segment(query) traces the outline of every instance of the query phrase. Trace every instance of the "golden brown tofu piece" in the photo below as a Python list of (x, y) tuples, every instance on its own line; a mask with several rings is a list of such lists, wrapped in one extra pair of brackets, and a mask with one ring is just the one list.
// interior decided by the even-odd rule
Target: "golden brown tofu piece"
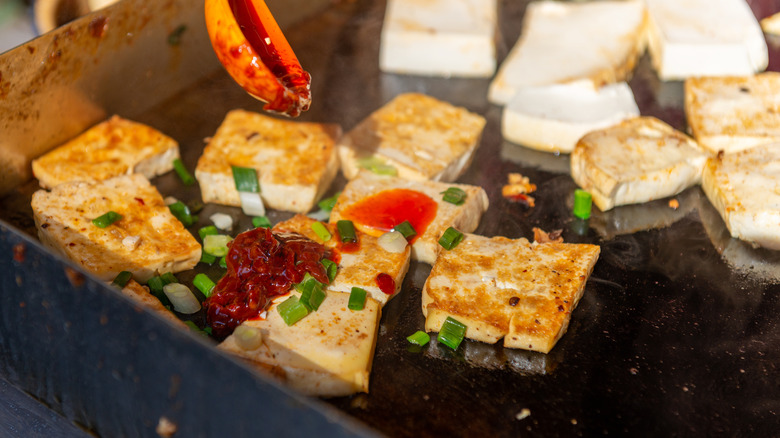
[(142, 285), (133, 279), (131, 279), (121, 290), (122, 294), (130, 298), (140, 305), (158, 314), (162, 317), (183, 328), (188, 328), (186, 324), (163, 305), (158, 298), (151, 294), (148, 287)]

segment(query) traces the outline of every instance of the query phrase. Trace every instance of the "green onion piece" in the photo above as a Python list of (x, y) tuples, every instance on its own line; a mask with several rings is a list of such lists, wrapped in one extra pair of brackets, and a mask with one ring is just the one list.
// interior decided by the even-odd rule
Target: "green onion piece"
[(178, 283), (179, 281), (178, 280), (172, 272), (168, 272), (166, 273), (165, 273), (160, 276), (163, 282), (163, 285), (165, 285), (173, 283)]
[(573, 213), (575, 217), (582, 219), (587, 219), (591, 216), (592, 202), (592, 195), (588, 192), (584, 190), (580, 189), (575, 190)]
[(406, 338), (411, 343), (417, 345), (422, 346), (426, 345), (430, 340), (430, 336), (426, 332), (422, 331), (418, 331), (411, 335)]
[(168, 36), (167, 41), (169, 45), (174, 46), (178, 46), (180, 43), (182, 34), (187, 30), (187, 26), (183, 24), (175, 28)]
[(195, 179), (194, 178), (185, 166), (183, 162), (180, 158), (173, 159), (173, 166), (175, 171), (181, 180), (185, 185), (189, 186), (195, 183)]
[(193, 331), (203, 336), (209, 337), (209, 333), (206, 331), (201, 329), (197, 324), (190, 320), (187, 320), (183, 322)]
[(198, 273), (193, 280), (193, 284), (197, 289), (201, 291), (206, 298), (210, 297), (215, 286), (215, 284), (206, 274), (202, 273)]
[(152, 293), (162, 292), (163, 290), (164, 282), (160, 276), (156, 276), (151, 278), (147, 281), (147, 285), (150, 289)]
[(367, 291), (361, 288), (357, 287), (352, 287), (348, 302), (348, 308), (351, 310), (361, 310), (364, 308), (367, 294)]
[(258, 228), (258, 227), (267, 228), (271, 228), (272, 225), (269, 219), (265, 216), (256, 216), (252, 218), (252, 223), (253, 227)]
[(463, 239), (464, 235), (453, 227), (449, 227), (443, 234), (439, 240), (439, 244), (444, 248), (448, 250), (451, 250), (457, 246)]
[(215, 235), (219, 234), (219, 232), (217, 228), (213, 225), (208, 225), (210, 226), (205, 226), (199, 229), (198, 232), (199, 236), (203, 241), (207, 235)]
[(232, 166), (232, 171), (236, 188), (240, 192), (245, 192), (260, 193), (260, 189), (256, 170), (252, 168)]
[(233, 240), (230, 236), (217, 234), (218, 235), (208, 235), (204, 237), (203, 244), (203, 251), (209, 254), (213, 255), (217, 257), (222, 257), (228, 254), (228, 243)]
[(462, 205), (465, 201), (467, 194), (464, 190), (456, 187), (449, 187), (446, 191), (442, 192), (443, 196), (443, 201), (456, 205)]
[(393, 230), (399, 232), (408, 240), (415, 236), (417, 233), (409, 221), (407, 220), (398, 225), (394, 226)]
[(313, 281), (317, 281), (309, 272), (305, 272), (303, 279), (300, 282), (293, 285), (296, 290), (302, 293), (306, 285), (310, 280)]
[(329, 279), (329, 283), (333, 282), (336, 276), (338, 268), (337, 264), (329, 259), (321, 259), (321, 263), (325, 268)]
[(357, 160), (358, 167), (363, 168), (369, 170), (374, 173), (381, 175), (397, 176), (397, 171), (396, 167), (388, 164), (384, 161), (377, 157), (372, 156), (370, 157), (362, 158)]
[(129, 271), (122, 271), (113, 279), (112, 284), (117, 286), (121, 288), (125, 287), (132, 277), (132, 273)]
[(205, 252), (202, 252), (200, 262), (205, 264), (212, 265), (217, 259), (217, 257), (213, 255), (209, 254)]
[(329, 241), (332, 237), (331, 233), (327, 229), (323, 223), (318, 221), (312, 223), (311, 226), (312, 229), (322, 241)]
[(193, 217), (190, 212), (189, 207), (181, 201), (178, 201), (168, 206), (172, 214), (186, 227), (191, 226), (195, 221)]
[(299, 301), (306, 306), (309, 311), (316, 311), (325, 298), (325, 294), (323, 290), (323, 284), (313, 278), (305, 282)]
[(202, 201), (198, 199), (192, 199), (194, 200), (187, 201), (186, 205), (187, 205), (191, 212), (192, 213), (198, 213), (203, 209), (204, 205)]
[(339, 233), (342, 242), (357, 242), (357, 238), (353, 222), (349, 220), (339, 220), (337, 223), (337, 229)]
[(438, 334), (437, 339), (438, 342), (443, 344), (456, 351), (457, 349), (464, 338), (467, 328), (464, 324), (448, 316), (445, 320)]
[(285, 323), (289, 326), (291, 326), (307, 315), (308, 315), (309, 311), (306, 306), (302, 304), (296, 296), (292, 296), (278, 305), (277, 310)]
[(227, 268), (226, 257), (227, 256), (224, 256), (220, 258), (219, 262), (219, 266), (223, 268)]
[(92, 220), (92, 223), (96, 226), (100, 228), (105, 228), (119, 220), (123, 219), (123, 216), (113, 211), (108, 211), (108, 212)]
[(342, 192), (338, 192), (331, 197), (320, 200), (318, 203), (319, 208), (323, 210), (328, 212), (332, 211), (332, 210), (336, 203), (341, 193)]

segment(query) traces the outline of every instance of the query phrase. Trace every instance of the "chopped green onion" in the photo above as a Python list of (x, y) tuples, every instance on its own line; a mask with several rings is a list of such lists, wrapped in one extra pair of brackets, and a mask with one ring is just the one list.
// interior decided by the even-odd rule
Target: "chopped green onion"
[(233, 240), (230, 236), (217, 234), (218, 235), (208, 235), (204, 237), (203, 244), (203, 251), (209, 254), (213, 255), (217, 257), (222, 257), (227, 255), (228, 250), (227, 246), (229, 242)]
[(418, 331), (411, 335), (406, 338), (411, 343), (417, 345), (422, 346), (426, 345), (430, 340), (430, 336), (426, 332), (422, 331)]
[(309, 311), (316, 311), (325, 298), (325, 294), (323, 290), (323, 284), (313, 278), (305, 282), (299, 301), (306, 306)]
[(323, 223), (316, 221), (311, 224), (312, 230), (316, 233), (320, 240), (325, 241), (329, 241), (332, 237), (331, 233), (327, 229)]
[(580, 189), (576, 189), (574, 196), (574, 202), (573, 213), (575, 217), (582, 219), (587, 219), (591, 216), (592, 202), (592, 195), (588, 192), (584, 190)]
[(367, 291), (361, 288), (357, 287), (352, 287), (348, 302), (348, 308), (351, 310), (361, 310), (364, 308), (367, 294)]
[(204, 330), (200, 329), (197, 324), (190, 320), (187, 320), (183, 322), (193, 331), (199, 334), (204, 336), (208, 336), (209, 334)]
[(199, 236), (203, 241), (207, 235), (217, 235), (219, 232), (217, 228), (213, 225), (208, 225), (210, 226), (205, 226), (199, 229), (198, 232)]
[(159, 277), (162, 279), (163, 285), (165, 285), (178, 282), (178, 280), (172, 272), (168, 272), (163, 274)]
[(185, 166), (183, 162), (180, 158), (173, 159), (173, 166), (175, 171), (181, 180), (185, 185), (189, 186), (195, 183), (195, 179), (194, 178)]
[(186, 204), (180, 201), (176, 202), (168, 206), (171, 213), (186, 227), (190, 227), (195, 221), (195, 220)]
[(152, 293), (162, 292), (164, 284), (165, 284), (161, 277), (160, 276), (156, 276), (151, 278), (147, 281), (147, 285), (150, 289)]
[(165, 294), (173, 305), (175, 311), (184, 314), (191, 314), (195, 313), (201, 309), (200, 303), (189, 288), (185, 285), (180, 283), (171, 283), (166, 285), (162, 288)]
[(168, 36), (167, 41), (169, 45), (174, 46), (178, 46), (180, 43), (182, 34), (187, 30), (187, 26), (183, 24), (175, 28)]
[(256, 169), (236, 166), (231, 166), (235, 184), (237, 191), (242, 192), (260, 193), (260, 190), (257, 173)]
[(243, 324), (241, 324), (234, 330), (233, 335), (235, 341), (238, 346), (244, 350), (254, 350), (258, 348), (262, 345), (262, 335), (260, 329)]
[(464, 235), (453, 227), (449, 227), (443, 234), (439, 240), (439, 244), (444, 248), (448, 250), (451, 250), (457, 246), (463, 239)]
[(338, 192), (331, 197), (320, 200), (318, 203), (319, 208), (323, 210), (328, 212), (332, 211), (332, 210), (336, 203), (341, 193), (342, 192)]
[(416, 231), (408, 220), (407, 220), (393, 227), (392, 231), (396, 231), (399, 232), (408, 240), (414, 237), (417, 233)]
[(464, 324), (448, 316), (442, 325), (437, 337), (437, 341), (447, 346), (453, 350), (457, 350), (457, 349), (464, 338), (467, 328)]
[(277, 310), (285, 323), (289, 326), (291, 326), (306, 316), (309, 312), (306, 306), (300, 302), (296, 296), (292, 296), (277, 306)]
[(456, 205), (462, 205), (465, 201), (467, 195), (465, 191), (459, 188), (455, 187), (449, 187), (446, 191), (442, 192), (443, 196), (443, 201)]
[(262, 199), (260, 193), (250, 192), (239, 192), (240, 202), (243, 213), (248, 216), (263, 216), (267, 213)]
[(210, 297), (215, 286), (215, 284), (206, 274), (202, 273), (198, 273), (193, 280), (193, 284), (197, 289), (201, 291), (206, 298)]
[(267, 228), (271, 228), (272, 225), (269, 219), (265, 216), (257, 216), (252, 218), (252, 223), (253, 227), (258, 228), (258, 227)]
[(224, 256), (220, 258), (219, 262), (219, 266), (223, 268), (227, 268), (226, 257), (227, 256)]
[(131, 279), (132, 277), (132, 272), (128, 271), (122, 271), (113, 279), (112, 284), (117, 286), (121, 288), (124, 288)]
[(337, 264), (329, 259), (322, 259), (321, 264), (325, 267), (330, 283), (332, 283), (336, 276), (338, 268)]
[(337, 228), (342, 242), (350, 242), (352, 243), (357, 242), (357, 238), (353, 222), (349, 220), (339, 220), (337, 223)]
[(117, 221), (122, 220), (123, 216), (113, 211), (108, 211), (108, 212), (92, 220), (92, 223), (96, 226), (100, 228), (105, 228)]
[(380, 158), (373, 156), (369, 157), (363, 158), (357, 160), (358, 167), (363, 168), (369, 170), (374, 173), (382, 175), (396, 176), (398, 172), (396, 167), (388, 164)]
[(316, 281), (317, 281), (309, 272), (305, 272), (303, 279), (300, 282), (293, 285), (296, 290), (300, 292), (304, 290), (306, 283), (311, 280)]
[(386, 251), (393, 253), (401, 253), (405, 251), (408, 242), (404, 236), (400, 232), (392, 230), (381, 235), (377, 240), (379, 246)]
[(212, 265), (217, 259), (217, 257), (211, 254), (205, 253), (207, 252), (202, 252), (200, 262), (205, 264)]

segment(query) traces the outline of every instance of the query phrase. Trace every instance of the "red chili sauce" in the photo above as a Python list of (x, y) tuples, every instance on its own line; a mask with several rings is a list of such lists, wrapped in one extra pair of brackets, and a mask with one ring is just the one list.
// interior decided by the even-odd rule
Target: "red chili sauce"
[(239, 234), (229, 245), (229, 249), (226, 259), (227, 273), (216, 285), (212, 294), (204, 303), (208, 325), (212, 327), (214, 336), (219, 338), (226, 337), (243, 321), (258, 317), (265, 309), (273, 297), (286, 294), (292, 285), (303, 280), (304, 275), (307, 271), (316, 279), (325, 284), (329, 283), (327, 273), (320, 261), (325, 258), (335, 261), (335, 254), (323, 246), (296, 233), (273, 233), (267, 228), (258, 228)]
[(394, 280), (389, 274), (383, 273), (379, 273), (376, 278), (376, 282), (381, 291), (387, 295), (391, 295), (395, 293), (395, 287), (396, 285)]
[(352, 220), (355, 224), (377, 231), (371, 234), (380, 234), (391, 230), (396, 226), (408, 220), (417, 233), (415, 237), (410, 239), (410, 243), (414, 242), (416, 238), (423, 234), (436, 216), (438, 204), (426, 194), (413, 190), (397, 188), (380, 192), (362, 199), (357, 202), (346, 207), (342, 213), (345, 218)]

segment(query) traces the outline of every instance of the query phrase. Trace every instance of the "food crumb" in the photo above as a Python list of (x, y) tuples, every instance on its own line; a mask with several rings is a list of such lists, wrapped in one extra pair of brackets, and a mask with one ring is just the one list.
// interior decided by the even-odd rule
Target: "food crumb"
[(680, 206), (679, 201), (676, 199), (671, 199), (668, 203), (669, 207), (675, 210), (677, 210)]
[(530, 410), (526, 408), (524, 408), (514, 417), (518, 420), (522, 420), (530, 416), (531, 414)]
[(173, 436), (177, 431), (177, 425), (170, 420), (165, 417), (160, 417), (158, 424), (156, 428), (156, 433), (160, 436), (164, 438), (169, 438)]
[(577, 425), (578, 423), (576, 419), (571, 419), (571, 424), (573, 425)]
[(514, 202), (522, 202), (531, 207), (535, 207), (535, 199), (527, 194), (535, 191), (537, 187), (535, 184), (530, 183), (529, 178), (519, 173), (508, 173), (508, 184), (502, 187), (502, 196)]
[(548, 233), (541, 229), (537, 227), (533, 227), (534, 241), (541, 244), (544, 243), (563, 243), (564, 240), (562, 236), (562, 229), (555, 230)]
[(632, 375), (634, 375), (638, 374), (638, 369), (634, 367), (631, 367), (633, 368), (629, 368), (631, 369), (629, 370)]

